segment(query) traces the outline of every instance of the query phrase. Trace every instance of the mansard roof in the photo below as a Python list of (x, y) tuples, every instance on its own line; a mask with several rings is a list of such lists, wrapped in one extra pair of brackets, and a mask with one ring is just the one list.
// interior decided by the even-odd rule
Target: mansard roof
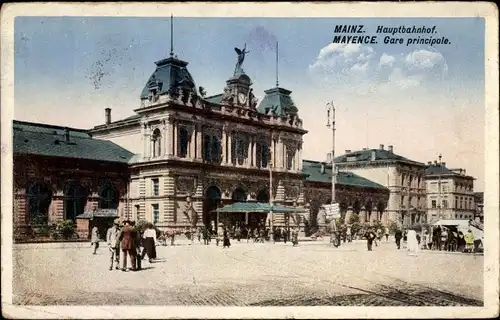
[[(320, 162), (319, 161), (303, 160), (303, 173), (308, 174), (306, 181), (327, 183), (331, 183), (332, 175), (332, 169), (331, 165)], [(386, 187), (377, 183), (362, 177), (351, 172), (343, 171), (338, 171), (336, 179), (336, 184), (341, 185), (357, 187), (364, 188), (368, 188), (383, 189), (388, 190)]]
[(438, 164), (432, 164), (427, 166), (425, 170), (425, 176), (428, 177), (441, 176), (446, 177), (444, 176), (460, 177), (468, 179), (473, 179), (473, 177), (458, 173), (453, 170), (449, 169), (443, 164), (442, 164), (436, 163)]
[[(397, 154), (389, 150), (381, 149), (364, 149), (359, 151), (350, 152), (335, 158), (335, 163), (359, 162), (382, 161), (386, 161), (405, 162), (423, 166), (426, 164), (417, 162)], [(375, 152), (375, 160), (372, 160), (372, 153)]]
[(188, 62), (183, 61), (176, 58), (172, 57), (155, 62), (157, 66), (156, 69), (150, 77), (141, 93), (141, 99), (148, 99), (150, 88), (155, 88), (158, 94), (167, 93), (172, 87), (185, 88), (196, 91), (195, 83), (191, 75), (187, 69)]
[(265, 95), (258, 107), (258, 111), (263, 114), (271, 114), (279, 116), (292, 115), (297, 115), (298, 109), (290, 95), (292, 91), (278, 87), (274, 87), (276, 88), (269, 89), (265, 91)]
[[(15, 154), (24, 154), (46, 156), (84, 159), (101, 161), (122, 163), (126, 164), (134, 154), (110, 141), (95, 139), (91, 137), (87, 130), (77, 129), (51, 125), (19, 121), (13, 120), (13, 150)], [(66, 132), (69, 139), (66, 140)]]

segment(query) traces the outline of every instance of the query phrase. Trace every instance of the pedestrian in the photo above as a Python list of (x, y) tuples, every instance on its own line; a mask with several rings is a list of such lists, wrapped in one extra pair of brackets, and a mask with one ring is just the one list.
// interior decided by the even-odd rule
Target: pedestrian
[(288, 232), (284, 227), (282, 232), (283, 238), (283, 240), (286, 245), (288, 238)]
[(430, 233), (426, 230), (425, 233), (427, 237), (427, 249), (431, 250), (432, 248), (433, 250), (433, 244), (434, 242), (432, 237)]
[(113, 270), (113, 262), (115, 262), (115, 267), (117, 271), (119, 269), (120, 257), (119, 237), (120, 235), (119, 222), (115, 221), (111, 227), (107, 230), (107, 234), (106, 239), (107, 243), (110, 253), (110, 264), (109, 271)]
[(294, 247), (298, 245), (298, 233), (299, 233), (297, 228), (295, 228), (292, 233), (292, 243)]
[(417, 255), (419, 250), (419, 246), (417, 236), (416, 230), (410, 229), (407, 233), (407, 248), (409, 255), (415, 256)]
[(347, 227), (346, 234), (348, 241), (348, 242), (352, 242), (352, 232), (351, 227), (349, 224)]
[(369, 228), (364, 235), (367, 240), (367, 247), (368, 251), (372, 251), (373, 240), (374, 242), (376, 238), (376, 235), (371, 228)]
[(175, 244), (175, 236), (177, 231), (174, 229), (170, 231), (171, 242), (171, 246), (174, 246)]
[(402, 233), (402, 231), (398, 228), (395, 232), (395, 240), (397, 247), (398, 251), (400, 248), (401, 244), (401, 240), (403, 236)]
[(446, 229), (446, 228), (443, 227), (443, 228), (440, 235), (440, 246), (439, 250), (445, 250), (445, 252), (447, 248), (448, 237), (448, 233)]
[(465, 243), (465, 247), (466, 251), (471, 252), (471, 253), (474, 252), (474, 235), (471, 230), (470, 228), (464, 236)]
[(458, 251), (463, 253), (465, 250), (466, 245), (465, 238), (465, 237), (462, 231), (459, 231), (458, 234), (457, 245), (457, 249)]
[(198, 228), (197, 230), (197, 234), (198, 242), (201, 243), (201, 238), (202, 232), (201, 228)]
[(208, 245), (209, 243), (210, 236), (210, 232), (208, 228), (208, 227), (204, 226), (206, 227), (203, 227), (203, 235), (204, 245)]
[(136, 225), (135, 221), (131, 221), (130, 224), (133, 229), (134, 229), (135, 233), (135, 242), (134, 240), (135, 248), (135, 270), (140, 271), (138, 270), (142, 270), (142, 261), (141, 252), (142, 238), (140, 230)]
[(228, 232), (226, 228), (224, 228), (223, 233), (223, 248), (229, 248), (231, 246)]
[(94, 226), (91, 231), (91, 245), (93, 248), (93, 254), (95, 255), (99, 246), (99, 234), (97, 226)]
[(389, 229), (386, 225), (385, 230), (386, 243), (387, 242), (388, 242), (389, 233)]
[(127, 254), (129, 258), (131, 265), (131, 270), (134, 271), (136, 270), (135, 262), (136, 256), (136, 243), (137, 233), (131, 226), (129, 220), (124, 221), (124, 226), (121, 231), (119, 239), (121, 242), (120, 244), (123, 255), (123, 260), (122, 271), (127, 271)]
[(156, 246), (157, 240), (156, 235), (156, 231), (154, 227), (151, 223), (147, 223), (142, 237), (144, 249), (141, 256), (142, 261), (145, 257), (147, 253), (149, 261), (151, 264), (155, 258), (156, 260)]

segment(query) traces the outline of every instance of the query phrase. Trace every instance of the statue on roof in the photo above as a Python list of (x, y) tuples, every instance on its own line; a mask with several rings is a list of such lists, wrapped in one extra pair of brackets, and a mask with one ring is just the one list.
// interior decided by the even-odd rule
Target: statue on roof
[(246, 44), (245, 44), (243, 49), (241, 50), (235, 47), (235, 50), (238, 55), (238, 57), (235, 69), (234, 75), (241, 73), (243, 73), (242, 65), (246, 54), (250, 52), (251, 51), (246, 51)]

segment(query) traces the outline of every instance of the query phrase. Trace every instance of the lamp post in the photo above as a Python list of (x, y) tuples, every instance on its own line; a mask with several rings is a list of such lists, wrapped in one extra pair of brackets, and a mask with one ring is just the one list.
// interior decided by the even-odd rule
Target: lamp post
[[(327, 128), (332, 129), (332, 139), (333, 137), (332, 144), (331, 160), (332, 170), (332, 179), (331, 199), (332, 211), (333, 209), (333, 205), (335, 202), (335, 191), (336, 175), (336, 171), (334, 159), (335, 155), (335, 129), (336, 131), (335, 124), (335, 108), (333, 101), (326, 104), (327, 110), (327, 125), (326, 123)], [(336, 230), (335, 218), (333, 222), (334, 229)]]
[(439, 165), (438, 172), (438, 207), (437, 205), (438, 211), (438, 220), (440, 220), (442, 219), (441, 204), (441, 168), (442, 164), (441, 159), (442, 161), (442, 156), (443, 155), (439, 154), (439, 160), (438, 167)]
[[(272, 162), (274, 159), (274, 157), (270, 157), (269, 166), (269, 201), (270, 209), (269, 213), (270, 223), (270, 239), (274, 244), (274, 239), (273, 222), (274, 218), (273, 207), (273, 186), (272, 173), (272, 169), (273, 165)], [(271, 149), (273, 145), (273, 138), (271, 138)]]

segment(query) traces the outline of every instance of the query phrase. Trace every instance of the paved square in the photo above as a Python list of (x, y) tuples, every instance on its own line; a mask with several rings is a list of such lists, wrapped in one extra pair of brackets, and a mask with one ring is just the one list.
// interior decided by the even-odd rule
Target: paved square
[(367, 252), (365, 242), (348, 243), (338, 248), (331, 247), (326, 241), (301, 242), (298, 247), (283, 243), (261, 244), (232, 241), (231, 249), (223, 249), (212, 244), (205, 246), (196, 242), (192, 245), (183, 240), (178, 246), (157, 247), (159, 261), (151, 264), (144, 260), (143, 264), (144, 270), (137, 272), (108, 271), (109, 256), (107, 247), (102, 243), (97, 255), (92, 255), (90, 244), (35, 244), (14, 246), (14, 303), (28, 305), (178, 305), (233, 306), (328, 305), (357, 306), (366, 305), (397, 306), (401, 305), (420, 306), (464, 305), (473, 306), (483, 305), (483, 256), (476, 256), (452, 253), (421, 252), (417, 257), (409, 256), (403, 250), (397, 251), (393, 242), (382, 243), (371, 252)]

